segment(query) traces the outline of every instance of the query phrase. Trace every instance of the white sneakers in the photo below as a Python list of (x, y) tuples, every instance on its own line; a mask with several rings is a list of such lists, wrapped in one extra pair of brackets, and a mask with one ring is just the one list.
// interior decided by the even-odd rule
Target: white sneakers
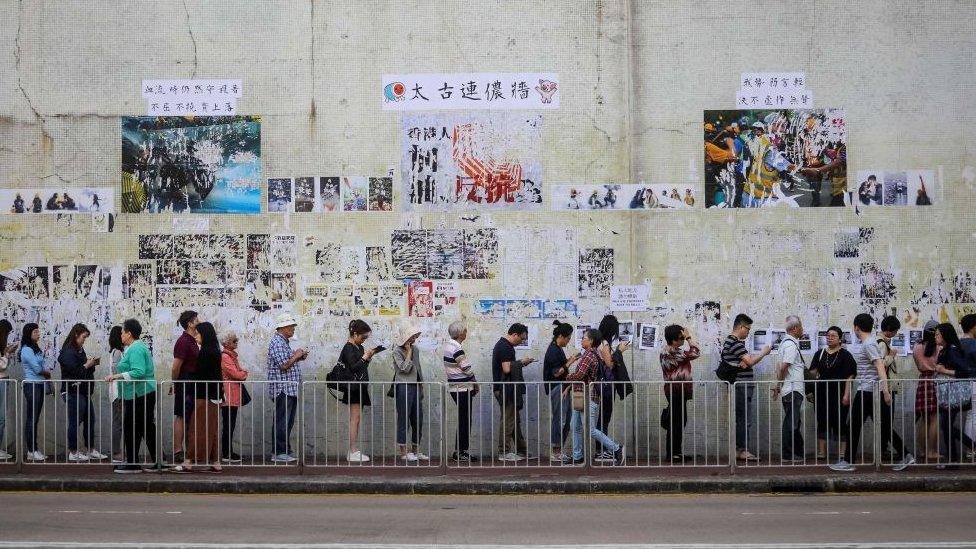
[(27, 452), (26, 457), (27, 461), (45, 461), (48, 457), (41, 452), (36, 450), (31, 452)]
[(91, 460), (100, 461), (108, 458), (108, 456), (94, 449), (86, 453), (82, 451), (76, 452), (70, 452), (67, 458), (69, 462), (86, 462)]
[(14, 456), (10, 454), (4, 450), (0, 449), (0, 461), (5, 461), (13, 459)]
[(348, 453), (347, 457), (347, 461), (353, 463), (365, 463), (370, 461), (369, 455), (363, 454), (361, 451), (357, 450), (356, 451)]
[(291, 463), (297, 461), (297, 458), (288, 454), (279, 454), (272, 457), (272, 461), (275, 463)]
[(851, 472), (855, 471), (855, 467), (843, 459), (841, 459), (834, 464), (829, 465), (829, 468), (834, 471), (843, 472)]
[(515, 462), (524, 460), (525, 458), (519, 454), (512, 452), (507, 453), (503, 454), (498, 457), (499, 460), (505, 462)]
[(893, 466), (892, 470), (897, 472), (905, 470), (907, 467), (916, 463), (916, 459), (912, 454), (908, 453), (904, 457), (902, 461), (897, 464)]
[(426, 455), (421, 452), (417, 451), (418, 452), (409, 452), (401, 456), (401, 459), (409, 463), (412, 463), (420, 461), (429, 461), (430, 457)]

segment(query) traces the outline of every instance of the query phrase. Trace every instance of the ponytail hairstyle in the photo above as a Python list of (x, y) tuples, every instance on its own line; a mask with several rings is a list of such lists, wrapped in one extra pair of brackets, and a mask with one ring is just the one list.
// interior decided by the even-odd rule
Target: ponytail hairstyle
[(552, 341), (554, 342), (559, 337), (570, 337), (573, 332), (573, 326), (567, 323), (561, 322), (558, 320), (553, 321), (553, 332)]
[(360, 319), (355, 319), (350, 322), (348, 328), (350, 336), (360, 335), (364, 334), (368, 334), (372, 331), (369, 325), (364, 321)]
[(90, 331), (84, 324), (76, 323), (69, 332), (62, 346), (62, 349), (69, 347), (79, 351), (81, 350), (77, 343), (77, 339), (81, 334), (86, 334), (90, 335)]

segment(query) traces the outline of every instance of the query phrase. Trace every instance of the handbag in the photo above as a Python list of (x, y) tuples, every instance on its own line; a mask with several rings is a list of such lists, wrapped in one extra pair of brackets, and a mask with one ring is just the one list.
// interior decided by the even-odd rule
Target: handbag
[(572, 406), (574, 411), (583, 412), (586, 408), (586, 395), (585, 391), (574, 391), (572, 387), (570, 389), (572, 396)]
[(252, 400), (251, 396), (245, 385), (241, 384), (241, 406), (245, 406), (249, 404)]
[(947, 409), (970, 410), (972, 403), (972, 382), (968, 380), (957, 381), (949, 377), (940, 377), (935, 380), (938, 406)]

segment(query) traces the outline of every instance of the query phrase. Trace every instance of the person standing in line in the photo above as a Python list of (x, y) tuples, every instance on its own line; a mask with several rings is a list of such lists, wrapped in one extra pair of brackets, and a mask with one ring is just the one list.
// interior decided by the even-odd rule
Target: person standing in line
[(751, 331), (752, 319), (744, 314), (739, 314), (734, 318), (732, 331), (722, 345), (721, 362), (735, 369), (737, 373), (734, 383), (736, 456), (741, 461), (758, 461), (759, 459), (749, 448), (749, 443), (758, 444), (758, 433), (756, 427), (757, 415), (755, 394), (756, 388), (753, 371), (754, 366), (771, 353), (771, 346), (767, 345), (757, 354), (748, 353), (745, 346), (745, 341)]
[[(59, 353), (58, 362), (61, 368), (62, 393), (66, 406), (66, 419), (69, 462), (82, 462), (92, 460), (102, 460), (108, 457), (96, 449), (94, 437), (95, 411), (90, 399), (94, 390), (94, 369), (100, 362), (99, 358), (88, 359), (83, 346), (91, 333), (85, 325), (80, 323), (74, 325), (69, 332)], [(83, 452), (78, 443), (78, 427), (84, 425), (84, 438), (89, 451)]]
[(348, 430), (348, 439), (349, 449), (346, 460), (351, 463), (366, 463), (370, 461), (370, 457), (359, 449), (359, 433), (363, 407), (371, 406), (371, 398), (368, 368), (374, 355), (383, 350), (382, 346), (366, 349), (363, 344), (371, 335), (371, 327), (364, 321), (360, 319), (353, 319), (348, 326), (349, 336), (340, 353), (339, 361), (351, 372), (358, 382), (354, 383), (349, 383), (342, 387), (340, 401), (349, 406)]
[(467, 326), (461, 321), (453, 321), (448, 328), (448, 332), (450, 339), (444, 346), (443, 359), (448, 385), (448, 392), (457, 407), (457, 429), (456, 448), (451, 457), (460, 464), (470, 463), (478, 460), (478, 456), (472, 456), (469, 452), (469, 435), (471, 424), (473, 398), (478, 394), (478, 387), (472, 364), (468, 360), (462, 346), (467, 337)]
[(276, 463), (292, 463), (298, 460), (291, 452), (290, 437), (297, 413), (298, 399), (298, 385), (302, 382), (301, 362), (307, 358), (308, 352), (301, 348), (292, 351), (289, 341), (294, 336), (297, 322), (289, 313), (283, 313), (278, 316), (275, 328), (276, 332), (270, 340), (267, 356), (267, 375), (269, 396), (275, 406), (273, 426), (274, 452), (271, 460)]
[(223, 391), (221, 364), (221, 351), (215, 328), (209, 321), (197, 324), (197, 331), (200, 337), (201, 345), (192, 378), (194, 401), (193, 412), (187, 431), (187, 439), (186, 457), (182, 466), (183, 470), (187, 471), (196, 466), (209, 466), (211, 472), (222, 473), (218, 451), (218, 413)]
[[(962, 347), (961, 341), (952, 325), (948, 323), (938, 324), (935, 333), (936, 342), (941, 348), (937, 363), (939, 373), (957, 379), (971, 379), (976, 373), (976, 364), (967, 356)], [(966, 404), (961, 402), (955, 403), (947, 403), (939, 402), (939, 409), (940, 432), (947, 449), (947, 463), (952, 464), (957, 464), (963, 460), (965, 446), (973, 450), (973, 441), (965, 434), (962, 426), (957, 425), (957, 421), (961, 415)], [(969, 406), (971, 405), (971, 388)]]
[[(888, 381), (889, 391), (892, 396), (892, 404), (889, 410), (893, 416), (889, 419), (890, 424), (894, 424), (894, 410), (897, 397), (901, 387), (901, 382), (896, 380), (897, 375), (897, 350), (891, 347), (892, 340), (896, 335), (901, 326), (900, 321), (894, 316), (887, 316), (882, 319), (880, 326), (880, 333), (876, 340), (880, 352), (882, 357)], [(892, 431), (891, 436), (893, 445), (897, 447), (906, 447), (897, 431)]]
[[(402, 459), (409, 464), (421, 461), (429, 461), (430, 457), (420, 451), (419, 444), (423, 434), (424, 413), (423, 406), (424, 393), (423, 388), (424, 380), (419, 350), (416, 346), (416, 341), (421, 334), (421, 330), (411, 327), (402, 328), (392, 354), (392, 364), (394, 371), (393, 395), (395, 399), (396, 419), (396, 442)], [(407, 442), (407, 430), (409, 422), (411, 434), (410, 443)]]
[(891, 416), (891, 396), (887, 382), (887, 377), (882, 356), (872, 336), (874, 321), (870, 314), (862, 313), (855, 316), (853, 332), (857, 340), (851, 351), (857, 365), (856, 388), (851, 405), (850, 430), (850, 439), (845, 456), (836, 463), (829, 466), (832, 470), (844, 472), (854, 471), (853, 462), (857, 454), (863, 422), (868, 418), (874, 419), (874, 389), (876, 384), (880, 386), (882, 397), (880, 404), (881, 418), (874, 423), (881, 428), (881, 451), (885, 451), (891, 442), (901, 459), (892, 469), (900, 472), (915, 462), (914, 456), (903, 447), (895, 445), (891, 434), (893, 430), (890, 422)]
[[(611, 452), (614, 458), (613, 464), (624, 465), (624, 448), (599, 428), (598, 418), (601, 409), (602, 397), (601, 393), (607, 390), (607, 387), (595, 382), (599, 379), (598, 369), (605, 367), (596, 349), (605, 340), (602, 332), (595, 329), (588, 329), (580, 342), (585, 351), (574, 373), (568, 374), (566, 382), (570, 383), (573, 393), (583, 393), (584, 409), (588, 415), (590, 430), (590, 436)], [(584, 412), (574, 409), (571, 421), (573, 436), (573, 464), (584, 463), (583, 448), (583, 430)], [(585, 396), (587, 387), (589, 387), (589, 400)]]
[(37, 444), (37, 427), (43, 407), (45, 392), (45, 382), (51, 378), (51, 370), (45, 366), (44, 354), (39, 344), (41, 333), (36, 323), (29, 323), (24, 326), (21, 341), (20, 358), (24, 372), (23, 394), (25, 399), (24, 418), (24, 441), (26, 456), (29, 461), (45, 461), (48, 457), (39, 450)]
[[(596, 350), (600, 357), (603, 369), (599, 373), (601, 377), (596, 382), (601, 383), (606, 383), (606, 390), (600, 392), (602, 398), (598, 424), (601, 431), (607, 434), (611, 421), (614, 408), (614, 403), (613, 399), (618, 390), (618, 385), (614, 384), (617, 379), (616, 374), (618, 365), (615, 358), (622, 360), (622, 355), (615, 353), (614, 344), (616, 344), (616, 351), (621, 353), (629, 347), (629, 343), (619, 340), (619, 321), (615, 315), (605, 315), (599, 325), (598, 329), (603, 336), (603, 340)], [(595, 461), (601, 463), (610, 463), (616, 461), (611, 449), (602, 447), (598, 440)]]
[(550, 462), (568, 463), (573, 458), (564, 452), (565, 444), (570, 433), (572, 408), (571, 401), (571, 394), (563, 384), (569, 372), (569, 368), (581, 357), (578, 352), (567, 358), (564, 349), (571, 340), (573, 331), (572, 325), (554, 320), (553, 336), (544, 357), (543, 366), (543, 377), (545, 382), (545, 391), (549, 396), (551, 408), (550, 421)]
[(850, 402), (851, 382), (857, 371), (856, 363), (849, 351), (842, 346), (843, 332), (838, 326), (831, 326), (826, 333), (827, 346), (821, 349), (814, 355), (810, 368), (818, 381), (815, 385), (814, 396), (817, 430), (817, 460), (827, 460), (832, 453), (841, 456), (845, 454), (848, 441), (848, 426), (849, 406), (841, 403)]
[(184, 330), (175, 343), (173, 353), (174, 357), (171, 369), (171, 378), (174, 382), (171, 392), (174, 396), (173, 449), (173, 463), (180, 466), (185, 460), (186, 426), (192, 419), (193, 407), (196, 400), (193, 394), (193, 385), (189, 381), (196, 371), (199, 348), (197, 327), (199, 323), (198, 312), (191, 310), (186, 310), (181, 313), (177, 323)]
[(805, 362), (800, 351), (799, 340), (803, 333), (802, 323), (798, 316), (791, 315), (786, 318), (785, 323), (786, 334), (780, 344), (780, 364), (777, 370), (777, 382), (772, 393), (780, 398), (784, 412), (781, 433), (781, 462), (789, 464), (801, 463), (805, 462), (805, 447), (802, 429), (802, 410), (805, 388)]
[(926, 462), (938, 462), (941, 458), (939, 446), (938, 405), (935, 384), (935, 377), (938, 370), (937, 365), (938, 359), (941, 349), (936, 343), (935, 332), (939, 323), (934, 320), (930, 320), (923, 326), (922, 340), (914, 345), (912, 349), (913, 360), (919, 373), (915, 395), (915, 421), (917, 425), (918, 433), (917, 440), (924, 440), (925, 446), (924, 458)]
[(515, 347), (526, 341), (528, 337), (528, 328), (519, 322), (510, 326), (507, 334), (499, 339), (494, 346), (492, 354), (493, 393), (500, 408), (502, 423), (498, 433), (498, 444), (499, 460), (505, 462), (516, 462), (525, 459), (528, 455), (526, 443), (521, 424), (519, 413), (524, 403), (525, 392), (523, 368), (535, 361), (531, 358), (516, 359)]
[(239, 342), (238, 337), (235, 332), (231, 331), (225, 334), (223, 341), (223, 349), (221, 355), (221, 370), (224, 383), (224, 399), (221, 405), (221, 454), (223, 463), (242, 463), (242, 457), (233, 451), (233, 441), (238, 417), (239, 409), (250, 402), (251, 398), (244, 383), (249, 375), (249, 371), (240, 364), (237, 349)]
[[(662, 413), (662, 425), (665, 430), (667, 460), (673, 463), (682, 463), (685, 458), (683, 454), (683, 430), (687, 422), (687, 402), (693, 398), (692, 369), (692, 361), (700, 357), (700, 348), (692, 338), (687, 329), (679, 325), (668, 325), (664, 331), (666, 345), (660, 354), (660, 362), (663, 378), (666, 382), (663, 388), (667, 406)], [(687, 342), (688, 350), (683, 348)]]
[(155, 417), (156, 390), (155, 371), (151, 352), (140, 338), (142, 334), (141, 324), (136, 319), (127, 319), (122, 326), (121, 340), (126, 349), (117, 367), (118, 373), (111, 374), (104, 379), (108, 382), (120, 381), (123, 404), (123, 432), (126, 464), (117, 465), (114, 469), (115, 473), (129, 473), (154, 472), (159, 470), (158, 465), (142, 468), (138, 464), (140, 448), (144, 439), (152, 463), (157, 464), (156, 430)]
[[(111, 403), (112, 443), (112, 464), (118, 464), (124, 463), (123, 440), (123, 404), (119, 382), (109, 383), (109, 392)], [(121, 339), (122, 327), (117, 325), (110, 329), (109, 338), (110, 374), (118, 373), (118, 365), (122, 358), (124, 350), (124, 346)]]
[(0, 461), (6, 461), (15, 458), (7, 450), (5, 443), (5, 433), (7, 412), (6, 407), (8, 389), (8, 385), (14, 385), (7, 381), (9, 378), (8, 369), (9, 363), (17, 348), (16, 344), (8, 344), (9, 336), (13, 329), (12, 324), (6, 319), (0, 319)]

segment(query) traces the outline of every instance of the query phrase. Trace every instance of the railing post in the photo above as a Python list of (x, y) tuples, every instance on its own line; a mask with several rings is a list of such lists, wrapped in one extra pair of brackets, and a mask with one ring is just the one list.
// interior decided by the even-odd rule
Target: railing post
[(881, 420), (881, 400), (883, 396), (879, 380), (875, 382), (873, 390), (874, 391), (873, 408), (872, 412), (873, 416), (872, 423), (874, 428), (873, 431), (874, 458), (873, 459), (876, 471), (880, 471), (882, 462), (882, 455), (887, 449), (882, 447), (882, 431), (884, 423)]
[(587, 472), (591, 472), (593, 467), (592, 443), (590, 428), (590, 418), (589, 407), (593, 382), (588, 384), (584, 384), (583, 399), (584, 410), (580, 412), (581, 416), (580, 421), (582, 432), (584, 468)]
[(736, 411), (735, 400), (735, 392), (734, 383), (730, 383), (726, 381), (725, 383), (727, 391), (728, 401), (728, 415), (727, 419), (728, 431), (728, 457), (730, 465), (730, 475), (736, 475), (736, 460), (737, 460), (735, 444), (735, 434), (736, 424), (735, 415)]
[[(25, 447), (23, 437), (23, 422), (21, 408), (22, 407), (23, 381), (19, 382), (15, 381), (12, 383), (14, 390), (14, 431), (17, 472), (22, 474), (23, 470), (24, 453)], [(8, 391), (8, 399), (11, 398)]]
[(440, 441), (441, 463), (440, 470), (445, 477), (448, 473), (448, 465), (449, 461), (446, 424), (447, 422), (447, 406), (448, 390), (446, 382), (436, 382), (439, 389), (440, 397)]
[(298, 471), (300, 475), (304, 475), (305, 471), (305, 400), (304, 396), (305, 386), (305, 381), (299, 381), (297, 389), (297, 393), (298, 397), (297, 408), (299, 428), (297, 436), (297, 442), (300, 449), (300, 454), (298, 457)]
[[(155, 431), (156, 443), (156, 451), (155, 466), (161, 467), (163, 463), (163, 456), (165, 452), (163, 444), (163, 427), (164, 423), (163, 416), (163, 407), (162, 403), (164, 395), (164, 382), (153, 380), (155, 386), (157, 398), (155, 404), (156, 423), (157, 427)], [(133, 455), (138, 456), (140, 450), (137, 446)], [(178, 465), (174, 461), (174, 465)]]

